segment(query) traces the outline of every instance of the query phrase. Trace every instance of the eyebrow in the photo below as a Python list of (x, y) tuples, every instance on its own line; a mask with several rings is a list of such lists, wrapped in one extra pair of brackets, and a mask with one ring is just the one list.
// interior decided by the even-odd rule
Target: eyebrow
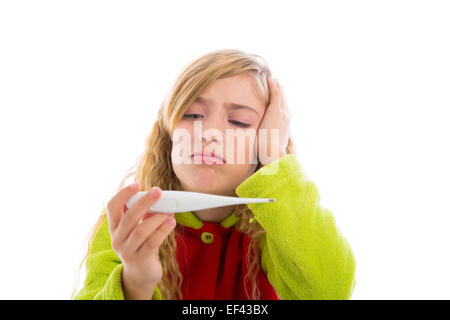
[[(244, 105), (233, 103), (229, 103), (228, 106), (232, 109), (246, 109), (251, 111), (255, 113), (259, 116), (259, 114), (254, 108)], [(197, 96), (196, 102), (198, 102), (202, 104), (207, 105), (211, 103), (211, 100), (199, 96), (198, 98)]]

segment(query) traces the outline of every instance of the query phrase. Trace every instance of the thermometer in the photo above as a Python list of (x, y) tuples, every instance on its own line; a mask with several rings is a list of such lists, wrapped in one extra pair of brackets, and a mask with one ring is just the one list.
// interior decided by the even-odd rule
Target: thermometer
[[(269, 198), (246, 198), (226, 196), (215, 195), (203, 193), (183, 191), (162, 190), (162, 195), (157, 202), (152, 205), (148, 210), (148, 212), (172, 213), (187, 212), (218, 207), (252, 203), (262, 203), (275, 202), (277, 199)], [(127, 201), (126, 206), (129, 208), (148, 192), (146, 191), (141, 191), (132, 197)]]

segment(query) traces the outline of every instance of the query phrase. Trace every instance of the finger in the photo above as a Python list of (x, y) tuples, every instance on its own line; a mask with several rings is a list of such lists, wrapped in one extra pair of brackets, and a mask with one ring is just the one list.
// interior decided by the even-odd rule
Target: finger
[(280, 88), (281, 104), (282, 108), (285, 108), (287, 105), (287, 100), (285, 92), (285, 90), (284, 86), (280, 84), (279, 86)]
[(269, 89), (269, 106), (272, 105), (278, 107), (280, 103), (280, 99), (279, 90), (276, 83), (276, 79), (274, 79), (270, 77), (269, 79), (268, 77)]
[(279, 99), (279, 103), (278, 106), (280, 111), (284, 108), (285, 104), (285, 98), (286, 98), (284, 94), (284, 90), (283, 86), (279, 83), (278, 79), (275, 79), (275, 86), (276, 86)]
[(155, 230), (149, 238), (145, 240), (144, 244), (138, 249), (138, 254), (148, 255), (151, 252), (159, 249), (160, 246), (165, 239), (172, 231), (176, 225), (176, 219), (171, 217), (166, 220), (161, 224), (159, 228)]
[(116, 229), (121, 219), (126, 201), (130, 198), (135, 194), (136, 194), (140, 187), (139, 183), (135, 182), (123, 188), (110, 199), (107, 205), (107, 215), (110, 232)]
[(281, 85), (281, 88), (280, 93), (282, 98), (281, 100), (282, 102), (280, 106), (280, 109), (285, 112), (288, 116), (289, 118), (291, 114), (289, 108), (287, 101), (287, 98), (285, 93), (284, 86)]
[(158, 187), (153, 187), (146, 193), (132, 206), (128, 209), (126, 213), (121, 220), (118, 227), (116, 236), (119, 241), (124, 241), (127, 239), (131, 232), (139, 222), (143, 216), (154, 203), (157, 202), (162, 195), (161, 189)]
[(128, 251), (129, 252), (135, 252), (142, 246), (146, 239), (154, 233), (156, 229), (157, 229), (168, 219), (172, 217), (163, 213), (155, 213), (150, 217), (139, 223), (137, 225), (126, 240), (124, 244)]
[(174, 213), (167, 213), (155, 212), (151, 211), (153, 212), (148, 212), (144, 214), (144, 215), (140, 221), (140, 222), (146, 220), (151, 217), (155, 215), (156, 214), (163, 214), (173, 217), (174, 215)]
[(291, 114), (290, 109), (286, 106), (285, 110), (286, 110), (288, 117), (291, 118)]
[(283, 85), (281, 85), (278, 81), (277, 85), (278, 84), (280, 99), (280, 104), (279, 109), (281, 112), (285, 112), (290, 118), (290, 112), (288, 108), (287, 97), (285, 93), (285, 89)]

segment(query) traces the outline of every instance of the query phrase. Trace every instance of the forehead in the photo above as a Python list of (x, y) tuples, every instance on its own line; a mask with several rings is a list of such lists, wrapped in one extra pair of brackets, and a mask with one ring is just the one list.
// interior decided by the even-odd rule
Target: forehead
[(250, 106), (263, 113), (265, 108), (263, 98), (256, 82), (257, 80), (250, 74), (243, 73), (243, 74), (236, 75), (229, 77), (216, 80), (209, 84), (200, 95), (202, 97), (213, 101), (220, 104), (225, 103), (232, 103)]

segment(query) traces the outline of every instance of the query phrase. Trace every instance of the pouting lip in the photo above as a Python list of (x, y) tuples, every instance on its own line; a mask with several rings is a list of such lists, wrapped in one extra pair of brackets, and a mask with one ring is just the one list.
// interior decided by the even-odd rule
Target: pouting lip
[(191, 159), (195, 156), (203, 156), (214, 157), (219, 159), (224, 163), (222, 164), (226, 164), (226, 162), (224, 158), (218, 154), (214, 152), (204, 151), (199, 151), (201, 152), (196, 152), (191, 155)]

